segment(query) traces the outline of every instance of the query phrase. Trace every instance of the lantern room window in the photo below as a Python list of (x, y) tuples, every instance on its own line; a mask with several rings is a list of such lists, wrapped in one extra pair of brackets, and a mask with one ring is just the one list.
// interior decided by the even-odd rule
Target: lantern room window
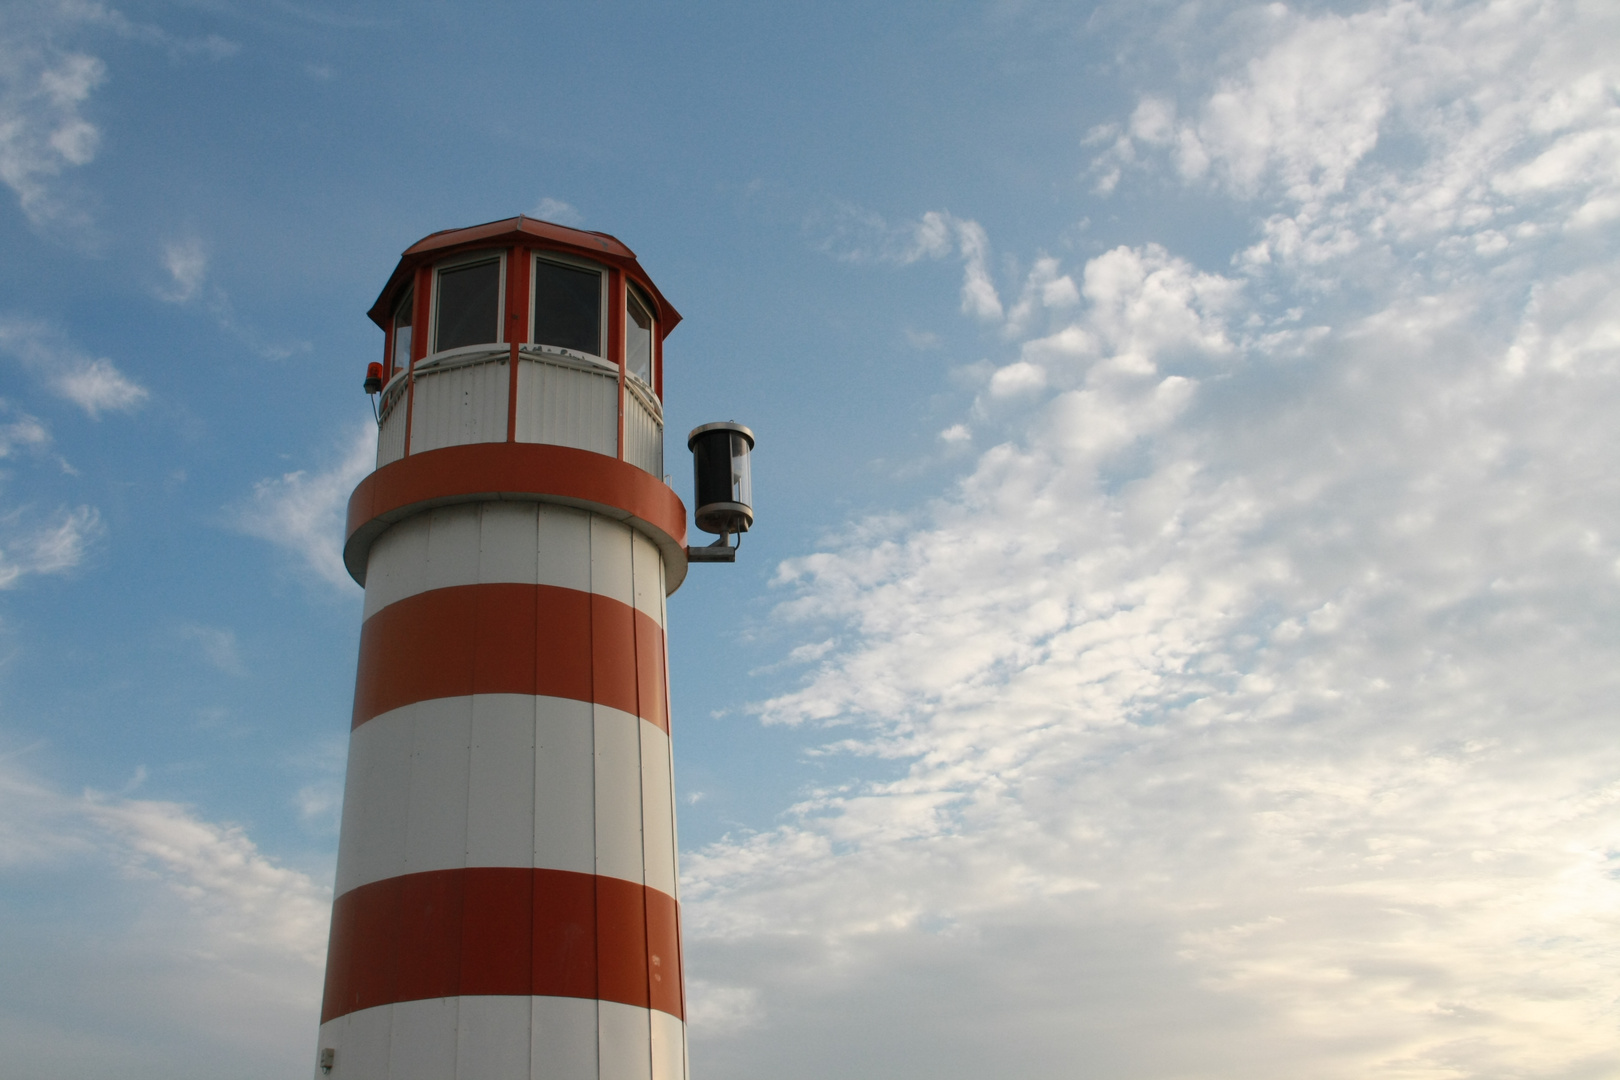
[(653, 386), (653, 353), (654, 323), (650, 305), (635, 286), (631, 285), (627, 289), (626, 295), (627, 317), (626, 321), (625, 360), (627, 372), (636, 376), (649, 386)]
[(412, 318), (414, 299), (414, 289), (408, 289), (395, 308), (392, 325), (393, 345), (390, 359), (393, 373), (402, 371), (409, 367), (412, 337)]
[(439, 352), (464, 346), (495, 343), (500, 340), (499, 332), (501, 299), (501, 259), (497, 256), (439, 268), (436, 283), (435, 351)]
[(602, 322), (604, 275), (600, 270), (546, 258), (536, 258), (533, 277), (532, 339), (534, 343), (596, 356), (602, 356)]

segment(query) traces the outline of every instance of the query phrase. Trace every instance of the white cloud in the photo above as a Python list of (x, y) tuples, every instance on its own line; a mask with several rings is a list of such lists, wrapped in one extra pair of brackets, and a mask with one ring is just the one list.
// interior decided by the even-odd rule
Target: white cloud
[(149, 391), (120, 372), (108, 358), (97, 358), (63, 371), (56, 376), (54, 384), (60, 394), (79, 406), (93, 418), (98, 418), (103, 411), (129, 412), (136, 409), (149, 397)]
[(110, 359), (89, 356), (70, 343), (63, 335), (40, 321), (16, 316), (0, 316), (0, 353), (7, 354), (44, 381), (54, 392), (77, 405), (95, 420), (104, 412), (131, 412), (140, 408), (150, 396), (149, 390), (122, 373)]
[(208, 263), (208, 254), (201, 241), (194, 237), (165, 244), (163, 251), (163, 263), (172, 280), (172, 286), (159, 292), (164, 300), (174, 303), (185, 303), (197, 295), (207, 277)]
[(168, 46), (171, 55), (178, 57), (197, 56), (213, 61), (221, 61), (237, 54), (240, 50), (240, 44), (216, 34), (209, 34), (200, 38), (175, 38), (154, 30)]
[(313, 779), (294, 795), (293, 804), (305, 826), (323, 831), (335, 837), (339, 829), (349, 742), (345, 736), (324, 738), (309, 746), (298, 757), (294, 764), (313, 775)]
[(243, 322), (237, 315), (230, 295), (220, 286), (209, 282), (210, 258), (207, 244), (197, 236), (163, 243), (160, 258), (169, 281), (155, 289), (156, 295), (165, 302), (184, 305), (197, 301), (202, 309), (212, 316), (218, 326), (257, 354), (269, 360), (282, 360), (309, 349), (309, 343), (304, 341), (276, 342), (267, 339), (254, 327)]
[(343, 588), (354, 585), (342, 563), (343, 526), (348, 497), (361, 478), (374, 468), (376, 451), (376, 428), (369, 424), (357, 429), (341, 458), (325, 471), (312, 474), (302, 470), (258, 481), (249, 500), (233, 512), (234, 526), (245, 533), (271, 542), (297, 555), (319, 578)]
[(58, 223), (83, 224), (85, 212), (59, 193), (53, 183), (65, 169), (86, 165), (93, 160), (99, 145), (100, 130), (80, 111), (106, 76), (104, 64), (95, 56), (58, 49), (34, 27), (17, 25), (31, 21), (13, 14), (0, 23), (0, 180), (13, 190), (25, 215), (36, 225)]
[(62, 813), (63, 801), (47, 784), (20, 766), (18, 759), (22, 751), (10, 750), (0, 754), (0, 868), (10, 869), (18, 866), (51, 862), (67, 854), (76, 854), (91, 850), (92, 845), (80, 836), (69, 821), (72, 815)]
[(752, 1026), (757, 1017), (759, 1008), (758, 991), (751, 988), (718, 986), (700, 980), (690, 980), (687, 989), (688, 1006), (686, 1015), (688, 1023), (692, 1028), (708, 1034), (734, 1034)]
[(80, 506), (72, 509), (63, 508), (41, 522), (20, 510), (15, 510), (0, 519), (0, 589), (13, 587), (25, 576), (63, 573), (81, 564), (90, 545), (104, 533), (98, 512), (94, 507)]
[[(70, 795), (23, 767), (18, 754), (0, 755), (0, 859), (8, 884), (0, 936), (11, 962), (32, 971), (27, 998), (0, 996), (0, 1032), (13, 1068), (31, 1075), (115, 1075), (136, 1077), (285, 1074), (303, 1065), (314, 1032), (331, 894), (308, 876), (266, 857), (241, 828), (209, 821), (173, 802), (97, 794)], [(52, 882), (71, 914), (12, 901), (44, 881)], [(74, 1031), (61, 1030), (34, 1001), (73, 1000)], [(176, 1042), (151, 1042), (153, 1029), (176, 1032)]]
[(955, 225), (964, 266), (964, 279), (961, 291), (962, 311), (985, 321), (999, 320), (1003, 314), (1003, 308), (987, 267), (989, 248), (988, 236), (977, 222), (957, 221)]
[(205, 921), (209, 934), (225, 942), (283, 951), (315, 967), (324, 963), (331, 892), (317, 885), (305, 874), (279, 865), (263, 856), (241, 828), (203, 821), (184, 806), (160, 801), (110, 798), (88, 794), (80, 807), (84, 816), (120, 846), (114, 848), (127, 873), (159, 879)]
[(197, 624), (185, 624), (178, 628), (179, 638), (195, 646), (205, 662), (224, 673), (234, 675), (245, 675), (246, 671), (235, 631), (227, 627), (215, 627)]
[(0, 399), (0, 415), (15, 416), (16, 418), (0, 424), (0, 459), (8, 458), (20, 450), (39, 450), (49, 445), (52, 440), (48, 428), (35, 417), (15, 411), (5, 400)]
[[(1152, 363), (1228, 354), (1233, 347), (1225, 316), (1241, 296), (1241, 283), (1197, 270), (1187, 261), (1171, 257), (1163, 248), (1150, 244), (1140, 251), (1121, 247), (1089, 262), (1084, 269), (1082, 293), (1094, 305), (1083, 323), (1066, 326), (1111, 355), (1110, 366), (1132, 369)], [(1038, 355), (1049, 342), (1058, 347), (1058, 339), (1048, 338), (1027, 352)]]
[(101, 129), (87, 114), (92, 95), (109, 79), (105, 63), (98, 57), (65, 43), (88, 33), (100, 33), (163, 48), (176, 60), (197, 56), (216, 61), (235, 54), (240, 46), (215, 34), (198, 39), (176, 38), (159, 28), (133, 22), (117, 11), (85, 0), (15, 0), (0, 10), (0, 180), (13, 191), (24, 214), (35, 226), (81, 230), (90, 224), (89, 199), (64, 181), (64, 172), (91, 164), (101, 146)]
[[(1613, 95), (1614, 13), (1573, 4), (1375, 5), (1354, 16), (1245, 10), (1254, 51), (1180, 95), (1154, 94), (1098, 141), (1125, 140), (1101, 169), (1171, 169), (1181, 182), (1209, 184), (1253, 217), (1260, 240), (1231, 276), (1206, 272), (1151, 242), (1114, 248), (1073, 271), (1040, 259), (1007, 322), (1019, 339), (972, 411), (978, 463), (948, 494), (908, 518), (862, 523), (838, 546), (783, 563), (781, 616), (825, 649), (802, 686), (760, 705), (765, 722), (825, 726), (828, 748), (891, 764), (891, 777), (810, 790), (775, 831), (732, 838), (684, 858), (687, 937), (697, 977), (748, 995), (748, 1024), (693, 1035), (732, 1074), (828, 1075), (891, 1060), (943, 1077), (1073, 1071), (1116, 1077), (1592, 1077), (1620, 1070), (1611, 1017), (1620, 954), (1620, 753), (1612, 739), (1612, 611), (1620, 597), (1620, 264), (1613, 243), (1563, 242), (1570, 229), (1612, 229), (1593, 208), (1617, 181), (1603, 166)], [(1396, 129), (1421, 149), (1380, 156), (1382, 140)]]
[(1044, 388), (1046, 384), (1046, 374), (1043, 368), (1019, 359), (995, 371), (989, 382), (989, 392), (992, 397), (1009, 397), (1036, 391)]
[(568, 203), (548, 196), (541, 199), (529, 215), (550, 222), (571, 227), (582, 227), (584, 223), (583, 217), (577, 209)]
[(963, 262), (963, 282), (960, 295), (962, 311), (984, 321), (1000, 321), (1004, 309), (988, 268), (989, 241), (980, 223), (957, 218), (943, 211), (929, 211), (916, 221), (893, 227), (878, 214), (847, 204), (839, 206), (829, 222), (814, 222), (811, 227), (823, 233), (819, 247), (843, 261), (859, 263), (873, 262), (908, 265), (924, 259), (937, 260), (957, 255)]
[(1563, 232), (1599, 226), (1620, 214), (1620, 66), (1610, 45), (1620, 31), (1620, 12), (1607, 6), (1535, 0), (1505, 0), (1489, 5), (1387, 3), (1345, 16), (1296, 12), (1278, 4), (1239, 13), (1232, 21), (1260, 43), (1256, 54), (1216, 81), (1183, 116), (1164, 95), (1145, 95), (1128, 125), (1103, 125), (1089, 140), (1105, 147), (1092, 166), (1102, 188), (1111, 190), (1123, 169), (1152, 168), (1155, 154), (1166, 155), (1186, 183), (1204, 183), (1268, 209), (1259, 240), (1243, 257), (1253, 270), (1284, 264), (1324, 288), (1305, 268), (1332, 262), (1332, 278), (1376, 282), (1445, 260), (1459, 272), (1478, 273), (1472, 262), (1480, 254), (1504, 255)]
[(302, 818), (307, 821), (314, 821), (336, 823), (342, 804), (342, 785), (340, 780), (335, 779), (327, 783), (307, 785), (297, 792), (294, 802)]

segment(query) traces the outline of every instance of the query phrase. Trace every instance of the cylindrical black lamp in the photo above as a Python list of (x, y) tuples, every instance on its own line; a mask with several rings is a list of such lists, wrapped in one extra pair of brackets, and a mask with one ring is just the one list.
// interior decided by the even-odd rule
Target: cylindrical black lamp
[(688, 443), (694, 462), (695, 509), (694, 516), (696, 526), (703, 531), (724, 536), (746, 532), (753, 522), (750, 458), (755, 439), (751, 429), (733, 422), (716, 422), (699, 426), (689, 434)]

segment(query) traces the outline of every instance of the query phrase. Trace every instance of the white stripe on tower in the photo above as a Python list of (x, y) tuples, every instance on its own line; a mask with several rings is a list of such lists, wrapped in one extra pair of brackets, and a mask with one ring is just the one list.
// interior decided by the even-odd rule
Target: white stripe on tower
[(421, 513), (391, 527), (372, 546), (367, 570), (364, 619), (396, 601), (434, 589), (485, 583), (541, 584), (601, 594), (643, 611), (662, 628), (665, 622), (663, 564), (655, 545), (643, 535), (613, 521), (600, 518), (592, 529), (587, 513), (563, 506), (520, 502), (487, 502), (453, 505)]
[(357, 887), (403, 874), (477, 866), (526, 866), (622, 878), (677, 896), (668, 735), (650, 723), (611, 707), (553, 697), (493, 694), (429, 700), (395, 709), (356, 728), (351, 737), (345, 806), (336, 887), (339, 896)]

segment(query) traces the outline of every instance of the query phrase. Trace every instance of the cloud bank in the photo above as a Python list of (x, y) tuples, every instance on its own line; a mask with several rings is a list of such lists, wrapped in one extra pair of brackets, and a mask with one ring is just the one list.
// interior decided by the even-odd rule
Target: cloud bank
[(776, 830), (715, 844), (684, 861), (697, 1050), (720, 1074), (1173, 1077), (1590, 1077), (1620, 1070), (1616, 1035), (1620, 757), (1613, 740), (1613, 617), (1620, 594), (1620, 314), (1609, 151), (1620, 115), (1619, 31), (1609, 10), (1577, 4), (1394, 4), (1343, 17), (1270, 7), (1231, 14), (1256, 44), (1200, 84), (1157, 89), (1093, 142), (1102, 189), (1154, 174), (1225, 196), (1257, 236), (1220, 272), (1194, 266), (1163, 241), (1114, 248), (1073, 269), (1039, 261), (1013, 310), (995, 312), (1016, 342), (964, 420), (989, 447), (955, 488), (909, 519), (865, 522), (843, 544), (781, 565), (782, 615), (820, 643), (801, 687), (758, 706), (765, 723), (822, 726), (830, 749), (889, 763), (892, 779), (811, 791)]
[[(267, 858), (239, 827), (214, 823), (175, 803), (103, 793), (68, 794), (27, 768), (16, 752), (0, 755), (0, 865), (13, 892), (5, 900), (26, 905), (27, 888), (49, 884), (59, 910), (0, 922), (0, 940), (14, 969), (33, 972), (0, 993), (0, 1034), (15, 1072), (36, 1076), (103, 1075), (133, 1076), (284, 1075), (301, 1067), (312, 1044), (331, 895), (308, 875)], [(153, 1042), (153, 1030), (176, 1032), (175, 1039)], [(66, 1015), (75, 1018), (71, 1031), (59, 1026)]]

